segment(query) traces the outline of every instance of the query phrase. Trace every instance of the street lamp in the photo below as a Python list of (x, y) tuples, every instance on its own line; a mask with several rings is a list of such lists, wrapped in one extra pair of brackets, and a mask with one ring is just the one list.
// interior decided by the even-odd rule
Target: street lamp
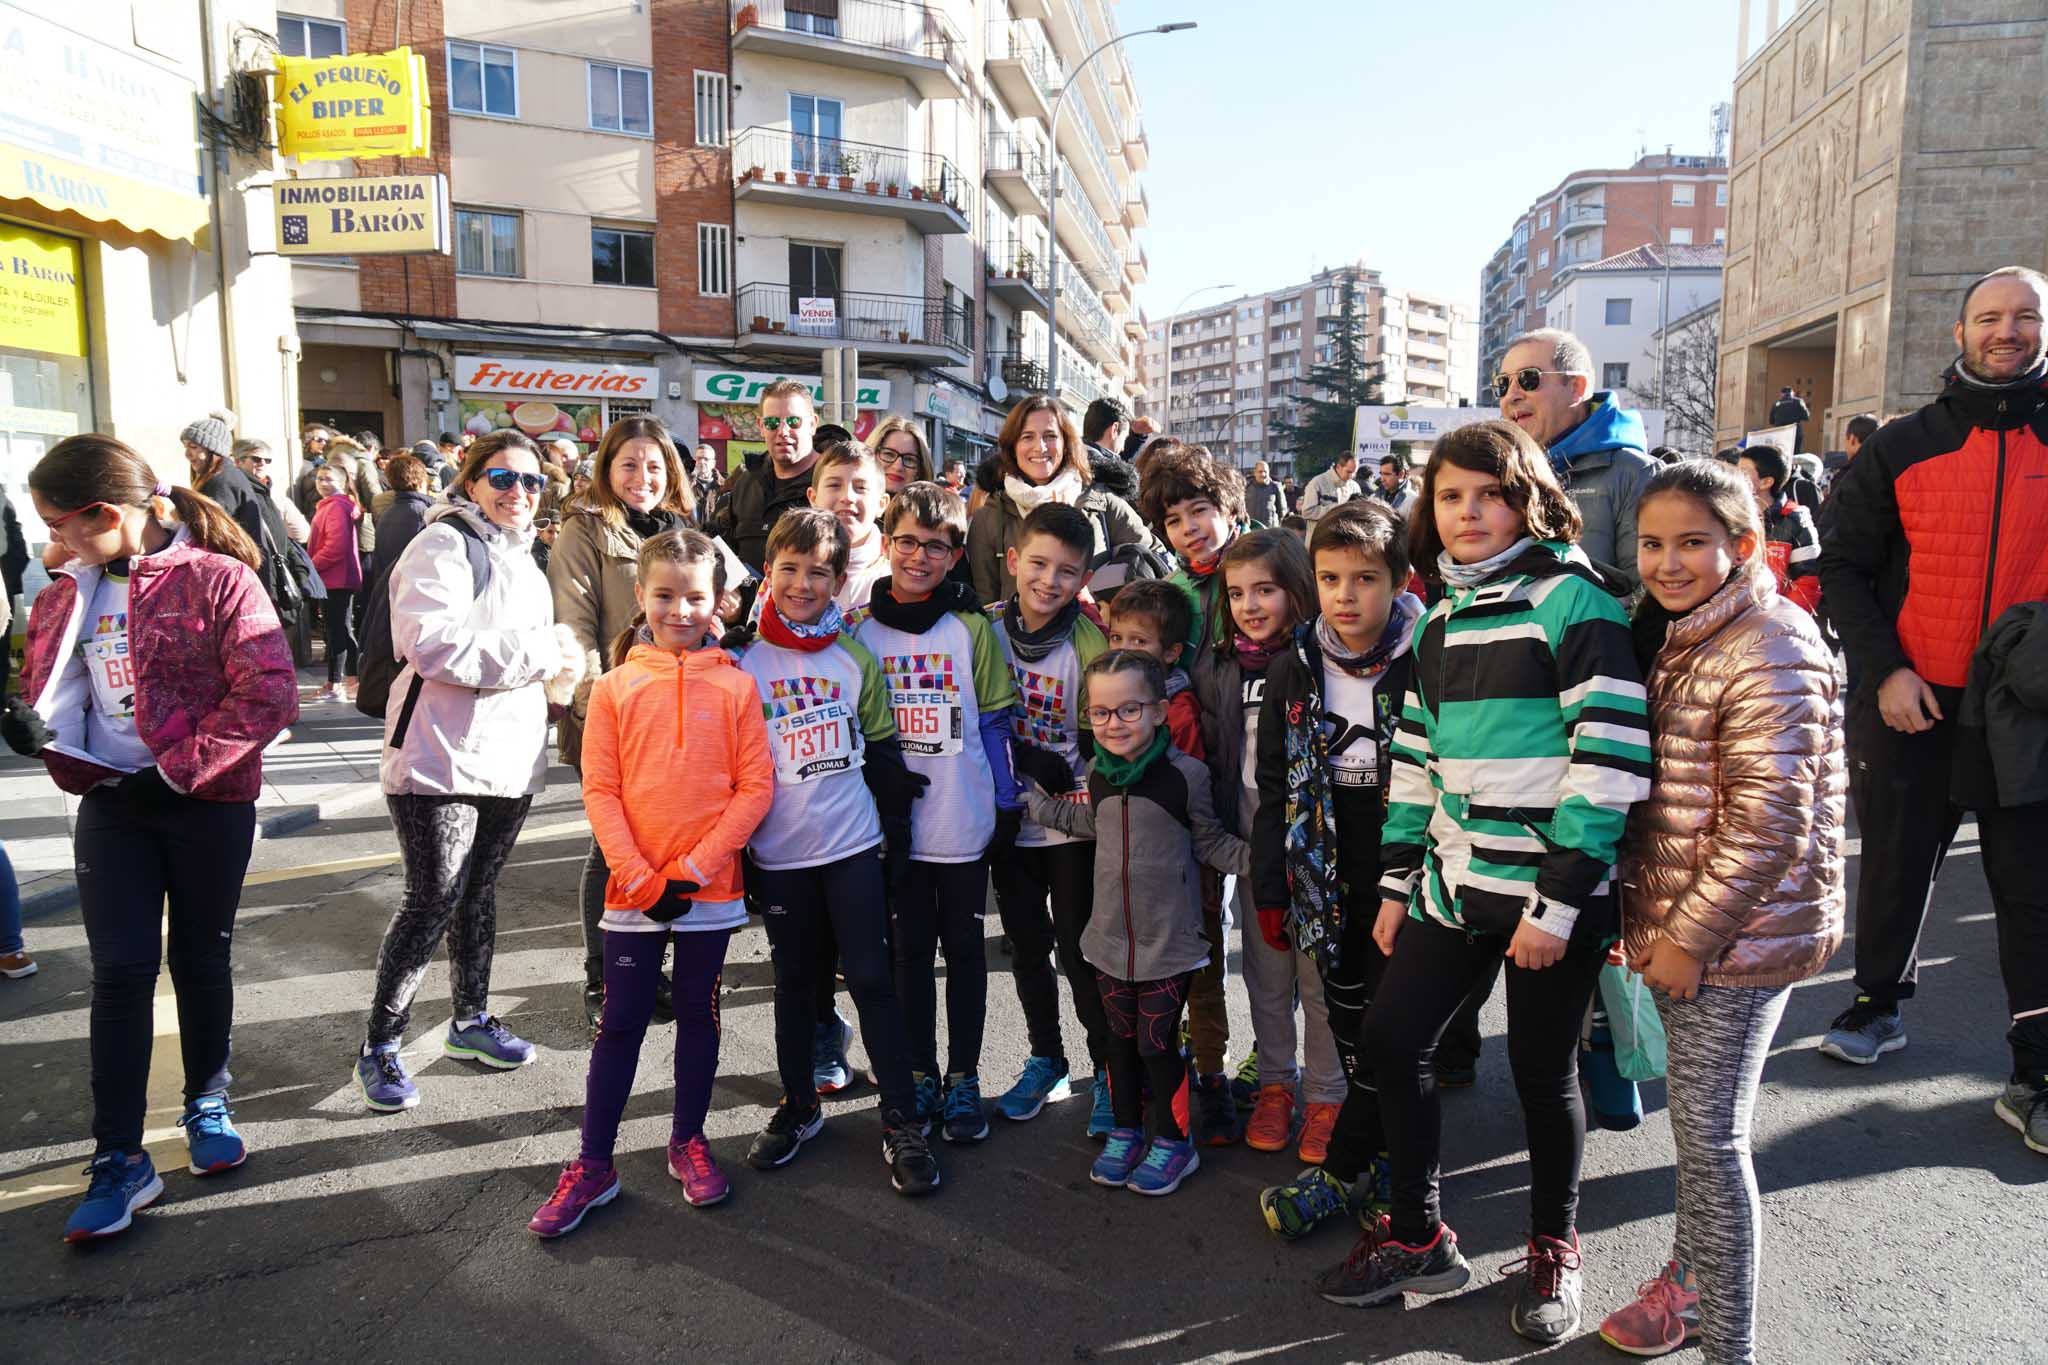
[(1074, 87), (1082, 71), (1101, 53), (1134, 37), (1152, 33), (1165, 34), (1197, 28), (1195, 21), (1182, 21), (1119, 35), (1101, 44), (1084, 56), (1069, 72), (1054, 102), (1049, 127), (1052, 158), (1048, 223), (1050, 245), (1047, 394), (1056, 398), (1059, 391), (1059, 366), (1057, 320), (1059, 293), (1059, 244), (1057, 238), (1057, 221), (1061, 184), (1061, 157), (1057, 140), (1059, 122), (1066, 96)]
[(1186, 294), (1167, 317), (1165, 327), (1165, 349), (1164, 404), (1166, 421), (1169, 425), (1174, 421), (1171, 409), (1172, 378), (1173, 370), (1173, 332), (1176, 319), (1192, 299), (1208, 292), (1235, 289), (1234, 284), (1217, 284), (1198, 288)]

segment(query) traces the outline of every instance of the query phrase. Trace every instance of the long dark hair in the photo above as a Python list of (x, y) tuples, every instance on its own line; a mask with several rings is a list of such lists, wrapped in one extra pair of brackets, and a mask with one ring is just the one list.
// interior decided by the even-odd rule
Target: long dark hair
[(1437, 562), (1444, 549), (1436, 524), (1435, 500), (1438, 471), (1446, 464), (1499, 480), (1504, 500), (1521, 516), (1528, 534), (1540, 540), (1576, 543), (1583, 525), (1579, 510), (1559, 483), (1546, 452), (1519, 425), (1503, 420), (1491, 420), (1457, 428), (1436, 441), (1423, 474), (1421, 494), (1410, 517), (1410, 562), (1414, 570), (1433, 583), (1441, 582)]
[(1039, 412), (1053, 413), (1062, 440), (1061, 469), (1072, 469), (1085, 485), (1092, 481), (1091, 463), (1074, 424), (1056, 400), (1045, 394), (1034, 394), (1022, 400), (1009, 413), (997, 438), (998, 460), (1003, 475), (1024, 479), (1016, 455), (1016, 448), (1028, 418)]
[(1238, 535), (1224, 551), (1214, 572), (1219, 581), (1216, 595), (1212, 639), (1221, 651), (1234, 656), (1235, 622), (1229, 607), (1227, 572), (1232, 566), (1263, 561), (1287, 595), (1294, 618), (1290, 628), (1315, 619), (1319, 609), (1312, 564), (1300, 535), (1271, 527)]
[(583, 495), (584, 505), (594, 510), (616, 529), (625, 526), (626, 507), (610, 486), (612, 464), (627, 443), (642, 439), (656, 441), (662, 456), (666, 484), (659, 506), (686, 519), (694, 517), (695, 509), (690, 475), (685, 472), (677, 447), (666, 424), (653, 416), (635, 415), (616, 419), (607, 429), (594, 456), (595, 470), (591, 485)]
[[(95, 504), (147, 508), (156, 514), (156, 489), (161, 482), (155, 471), (136, 451), (115, 437), (95, 432), (68, 437), (50, 449), (28, 474), (28, 486), (43, 502), (65, 513)], [(192, 489), (173, 485), (164, 497), (177, 521), (187, 526), (192, 542), (202, 549), (236, 559), (253, 569), (260, 569), (261, 555), (255, 543), (218, 503)]]

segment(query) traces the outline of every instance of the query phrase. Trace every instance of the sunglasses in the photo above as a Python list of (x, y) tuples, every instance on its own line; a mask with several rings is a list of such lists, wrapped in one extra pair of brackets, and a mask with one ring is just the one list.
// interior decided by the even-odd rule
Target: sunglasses
[(1523, 393), (1533, 393), (1540, 388), (1544, 375), (1572, 376), (1584, 374), (1577, 371), (1547, 370), (1529, 367), (1516, 370), (1511, 375), (1507, 373), (1496, 374), (1493, 379), (1493, 389), (1497, 398), (1504, 398), (1512, 385), (1518, 386)]
[(242, 465), (266, 468), (273, 464), (273, 459), (269, 457), (244, 456), (241, 461)]
[(894, 549), (906, 559), (920, 555), (935, 560), (942, 559), (954, 552), (958, 547), (951, 541), (927, 541), (911, 535), (899, 535), (888, 538)]
[(1148, 708), (1157, 703), (1149, 702), (1130, 701), (1113, 708), (1097, 706), (1086, 707), (1086, 715), (1092, 727), (1104, 725), (1113, 717), (1127, 724), (1138, 722), (1146, 713)]
[(492, 489), (500, 492), (509, 491), (516, 485), (523, 488), (526, 492), (537, 496), (545, 490), (547, 480), (542, 475), (535, 473), (523, 473), (501, 468), (493, 468), (485, 471), (484, 477)]
[(804, 426), (806, 419), (799, 416), (769, 416), (760, 418), (762, 427), (766, 430), (772, 432), (786, 426), (792, 431), (798, 430)]

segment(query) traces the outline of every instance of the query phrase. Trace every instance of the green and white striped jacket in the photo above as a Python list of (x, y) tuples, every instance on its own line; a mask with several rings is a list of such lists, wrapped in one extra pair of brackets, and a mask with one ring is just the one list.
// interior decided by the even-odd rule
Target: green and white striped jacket
[(1382, 898), (1409, 902), (1411, 915), (1473, 932), (1511, 934), (1525, 916), (1553, 935), (1569, 938), (1576, 924), (1607, 938), (1617, 926), (1612, 871), (1630, 806), (1650, 793), (1651, 764), (1645, 694), (1625, 614), (1596, 573), (1563, 543), (1537, 542), (1477, 587), (1450, 590), (1424, 617), (1413, 640), (1414, 674), (1391, 749), (1391, 792), (1382, 845)]

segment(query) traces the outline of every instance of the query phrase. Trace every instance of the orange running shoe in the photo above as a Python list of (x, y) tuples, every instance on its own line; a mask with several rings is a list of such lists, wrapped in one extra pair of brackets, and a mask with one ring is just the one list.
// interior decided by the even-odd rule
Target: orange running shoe
[(1291, 1086), (1275, 1083), (1262, 1086), (1259, 1090), (1251, 1118), (1247, 1127), (1245, 1141), (1252, 1149), (1269, 1152), (1284, 1151), (1292, 1131), (1295, 1102)]
[(1312, 1103), (1305, 1105), (1304, 1120), (1297, 1151), (1298, 1158), (1308, 1165), (1319, 1165), (1326, 1159), (1331, 1138), (1341, 1105), (1333, 1103)]

